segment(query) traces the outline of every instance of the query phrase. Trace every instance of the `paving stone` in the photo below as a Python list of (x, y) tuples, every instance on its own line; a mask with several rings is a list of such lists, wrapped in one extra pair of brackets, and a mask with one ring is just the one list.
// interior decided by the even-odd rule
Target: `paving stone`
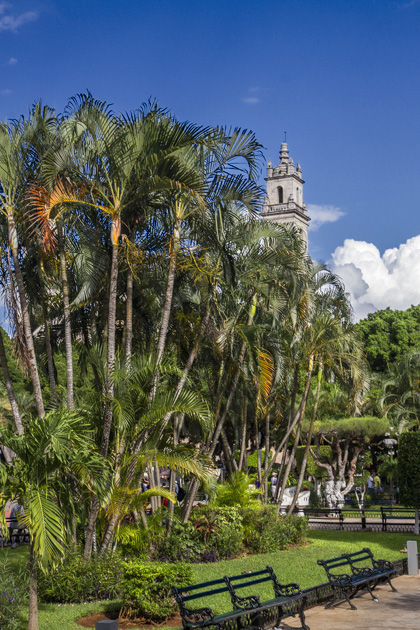
[[(312, 630), (420, 630), (420, 576), (411, 576), (405, 575), (393, 580), (394, 586), (398, 589), (397, 593), (391, 591), (388, 585), (382, 585), (377, 587), (374, 592), (378, 598), (378, 602), (373, 601), (367, 592), (353, 598), (358, 610), (351, 610), (347, 603), (340, 604), (334, 608), (326, 610), (323, 606), (318, 606), (306, 611), (306, 621)], [(300, 628), (299, 618), (293, 619), (289, 618), (283, 626), (284, 630)]]

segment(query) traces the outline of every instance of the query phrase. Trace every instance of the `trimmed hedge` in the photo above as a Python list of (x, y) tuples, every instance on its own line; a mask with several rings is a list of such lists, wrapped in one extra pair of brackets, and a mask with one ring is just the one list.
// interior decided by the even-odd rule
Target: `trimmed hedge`
[(410, 431), (400, 435), (398, 442), (398, 476), (399, 494), (400, 502), (405, 506), (420, 509), (420, 431)]

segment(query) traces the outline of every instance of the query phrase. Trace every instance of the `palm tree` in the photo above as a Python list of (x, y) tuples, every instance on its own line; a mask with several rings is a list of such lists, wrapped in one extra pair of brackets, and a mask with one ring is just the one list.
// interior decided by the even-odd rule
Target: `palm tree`
[(30, 318), (30, 312), (25, 289), (25, 284), (20, 261), (20, 248), (18, 224), (19, 220), (19, 213), (25, 200), (26, 188), (33, 161), (33, 150), (32, 141), (36, 131), (33, 118), (23, 119), (13, 122), (0, 124), (0, 210), (7, 222), (8, 246), (12, 255), (13, 267), (10, 271), (16, 282), (22, 321), (25, 338), (25, 353), (31, 378), (39, 417), (44, 416), (44, 405), (38, 369)]
[(11, 465), (0, 464), (1, 510), (3, 514), (7, 500), (16, 501), (22, 508), (18, 519), (30, 532), (30, 553), (29, 557), (30, 589), (28, 630), (38, 630), (38, 612), (37, 583), (38, 569), (53, 565), (60, 561), (65, 552), (65, 545), (70, 533), (66, 531), (66, 514), (72, 511), (72, 503), (77, 501), (77, 497), (68, 492), (66, 474), (76, 479), (78, 484), (100, 493), (101, 489), (100, 471), (103, 470), (103, 463), (91, 438), (91, 427), (88, 422), (73, 412), (61, 412), (55, 411), (47, 414), (44, 419), (34, 418), (28, 425), (24, 435), (18, 435), (8, 430), (2, 430), (2, 442), (16, 454)]

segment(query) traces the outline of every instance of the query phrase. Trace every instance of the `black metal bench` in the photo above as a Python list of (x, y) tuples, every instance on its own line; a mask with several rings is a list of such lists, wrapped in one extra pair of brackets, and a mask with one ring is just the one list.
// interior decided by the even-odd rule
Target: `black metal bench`
[(382, 522), (382, 530), (387, 532), (389, 527), (395, 530), (403, 529), (405, 524), (400, 521), (412, 521), (414, 527), (415, 519), (415, 509), (391, 506), (389, 507), (380, 507)]
[[(271, 566), (261, 571), (234, 576), (185, 587), (172, 587), (172, 591), (179, 606), (184, 630), (193, 630), (201, 628), (213, 627), (219, 630), (261, 629), (277, 626), (283, 618), (292, 615), (299, 614), (304, 630), (310, 630), (305, 623), (304, 606), (305, 600), (298, 584), (279, 585)], [(233, 609), (216, 616), (210, 607), (190, 608), (188, 603), (194, 600), (202, 599), (224, 593), (229, 594)], [(275, 598), (261, 603), (259, 595), (238, 596), (235, 590), (270, 581), (272, 581)]]
[[(393, 591), (397, 591), (391, 582), (391, 578), (396, 574), (396, 570), (391, 562), (384, 560), (375, 559), (370, 549), (364, 547), (362, 550), (330, 559), (324, 560), (318, 560), (318, 564), (324, 567), (333, 590), (334, 597), (324, 608), (330, 608), (341, 601), (346, 600), (352, 609), (356, 609), (356, 606), (350, 601), (360, 590), (365, 589), (368, 591), (374, 601), (379, 601), (372, 592), (379, 582), (384, 580), (388, 582)], [(350, 573), (343, 572), (346, 568), (350, 569)], [(337, 573), (337, 568), (341, 571)], [(363, 562), (363, 566), (359, 565)]]
[(304, 508), (304, 515), (310, 519), (317, 519), (312, 521), (312, 522), (319, 524), (324, 524), (329, 526), (336, 523), (339, 529), (343, 529), (343, 525), (344, 517), (341, 508)]
[[(190, 608), (189, 602), (224, 593), (230, 596), (230, 592), (228, 587), (224, 578), (185, 587), (172, 587), (172, 592), (179, 607), (183, 628), (187, 630), (192, 630), (197, 628), (214, 627), (220, 630), (225, 629), (235, 630), (243, 626), (248, 625), (244, 619), (243, 625), (240, 618), (244, 617), (244, 609), (238, 609), (230, 610), (225, 613), (215, 615), (210, 607)], [(230, 602), (225, 605), (230, 608)], [(251, 597), (249, 603), (251, 607)]]
[(369, 548), (363, 548), (362, 550), (346, 555), (350, 562), (353, 575), (360, 575), (371, 576), (374, 581), (373, 589), (381, 581), (386, 581), (394, 592), (398, 592), (391, 582), (391, 578), (395, 576), (397, 572), (392, 562), (382, 559), (375, 559), (372, 552)]
[[(252, 572), (225, 578), (230, 591), (232, 603), (235, 608), (240, 608), (249, 609), (249, 607), (254, 608), (254, 613), (252, 619), (252, 625), (258, 627), (265, 628), (270, 627), (277, 627), (285, 617), (299, 615), (303, 630), (310, 630), (306, 624), (304, 611), (305, 603), (305, 597), (298, 583), (280, 584), (271, 566), (266, 566), (266, 568), (256, 572)], [(266, 582), (271, 582), (275, 598), (260, 603), (260, 597), (241, 597), (236, 594), (238, 590)]]

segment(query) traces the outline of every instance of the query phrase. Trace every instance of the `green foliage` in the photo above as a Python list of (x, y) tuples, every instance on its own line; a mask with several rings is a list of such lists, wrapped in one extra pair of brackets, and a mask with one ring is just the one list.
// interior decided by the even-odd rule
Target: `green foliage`
[(267, 553), (284, 549), (288, 546), (295, 544), (300, 544), (304, 541), (307, 531), (307, 519), (296, 516), (282, 517), (279, 516), (277, 506), (266, 505), (261, 507), (250, 507), (241, 509), (241, 514), (243, 518), (244, 528), (244, 543), (247, 549), (253, 553)]
[(413, 349), (420, 347), (420, 306), (413, 306), (405, 311), (393, 310), (389, 308), (371, 313), (363, 320), (358, 323), (356, 327), (360, 332), (365, 345), (367, 359), (372, 370), (382, 372), (388, 370), (390, 365), (401, 358), (404, 354)]
[[(247, 462), (248, 468), (253, 468), (257, 469), (258, 465), (258, 452), (256, 449), (254, 452), (247, 456)], [(265, 459), (265, 448), (261, 448), (261, 459), (263, 463)], [(271, 462), (271, 458), (270, 456), (270, 460)]]
[(402, 434), (399, 438), (398, 445), (398, 478), (400, 502), (407, 507), (410, 506), (420, 510), (420, 431), (413, 431)]
[(93, 556), (89, 561), (80, 555), (69, 555), (62, 564), (46, 573), (41, 573), (38, 582), (39, 598), (45, 602), (70, 603), (77, 603), (89, 601), (114, 599), (120, 592), (120, 583), (122, 572), (122, 561), (118, 554), (100, 556)]
[(216, 494), (212, 502), (216, 505), (221, 506), (245, 506), (254, 501), (255, 502), (261, 491), (255, 489), (252, 484), (250, 478), (244, 473), (240, 471), (236, 471), (230, 476), (229, 480), (217, 486)]
[(3, 630), (18, 630), (21, 626), (19, 610), (24, 603), (25, 605), (28, 595), (28, 579), (26, 571), (26, 567), (22, 566), (16, 571), (12, 565), (7, 551), (1, 559), (0, 582), (0, 628)]
[(363, 417), (353, 417), (336, 420), (334, 419), (325, 420), (321, 422), (315, 423), (316, 431), (328, 434), (336, 433), (339, 438), (349, 437), (355, 440), (368, 443), (373, 438), (382, 436), (390, 430), (389, 420), (386, 418), (380, 418), (369, 416)]
[(192, 583), (192, 572), (191, 567), (185, 564), (167, 564), (155, 562), (145, 562), (137, 560), (131, 560), (123, 563), (123, 574), (121, 583), (122, 597), (122, 607), (121, 616), (127, 618), (143, 617), (148, 621), (163, 621), (175, 613), (177, 608), (171, 592), (171, 586), (186, 586)]
[(191, 522), (183, 523), (177, 520), (174, 520), (171, 534), (168, 536), (164, 530), (161, 533), (158, 538), (153, 538), (153, 556), (162, 561), (177, 562), (181, 561), (192, 562), (204, 561), (205, 547), (199, 530), (195, 528)]
[(192, 516), (192, 521), (196, 530), (200, 532), (200, 537), (207, 551), (213, 551), (217, 559), (225, 559), (235, 557), (242, 550), (243, 544), (243, 536), (242, 517), (237, 507), (214, 507), (210, 505), (195, 509)]
[[(316, 465), (311, 453), (309, 453), (308, 456), (306, 471), (306, 475), (317, 479), (321, 479), (326, 478), (328, 474), (326, 469)], [(331, 447), (328, 445), (323, 445), (319, 447), (319, 455), (322, 459), (322, 461), (332, 461), (332, 456)], [(300, 470), (302, 465), (303, 458), (306, 446), (299, 446), (296, 451), (296, 455), (297, 469)]]
[(393, 479), (397, 477), (398, 471), (398, 460), (396, 457), (389, 455), (383, 455), (379, 458), (380, 464), (378, 468), (378, 471), (381, 476), (384, 476), (389, 484), (391, 483)]

